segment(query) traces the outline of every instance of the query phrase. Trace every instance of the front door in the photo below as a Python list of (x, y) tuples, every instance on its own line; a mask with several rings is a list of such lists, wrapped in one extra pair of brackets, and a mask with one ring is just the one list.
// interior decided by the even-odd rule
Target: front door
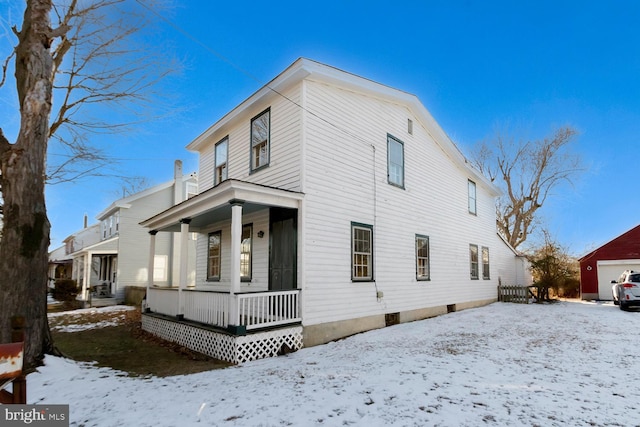
[(270, 208), (270, 252), (269, 275), (269, 290), (277, 291), (297, 289), (297, 209), (275, 208)]

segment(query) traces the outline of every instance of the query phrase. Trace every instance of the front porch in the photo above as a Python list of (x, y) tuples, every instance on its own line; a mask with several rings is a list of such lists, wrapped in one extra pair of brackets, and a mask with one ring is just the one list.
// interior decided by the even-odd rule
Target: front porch
[[(232, 294), (205, 290), (153, 287), (148, 290), (145, 308), (142, 318), (142, 328), (152, 334), (210, 356), (233, 363), (241, 363), (300, 349), (302, 345), (302, 330), (299, 306), (299, 290)], [(180, 310), (178, 301), (182, 301), (183, 305)]]
[[(299, 236), (296, 231), (303, 194), (240, 181), (228, 180), (141, 223), (150, 230), (148, 277), (148, 284), (142, 324), (143, 329), (163, 338), (220, 359), (234, 363), (240, 363), (302, 348), (302, 335), (298, 261)], [(172, 287), (157, 286), (154, 276), (156, 272), (155, 260), (156, 234), (168, 232), (177, 234), (178, 248), (173, 254)], [(190, 257), (187, 242), (192, 234), (196, 234), (195, 285), (187, 285), (189, 272), (187, 268)]]

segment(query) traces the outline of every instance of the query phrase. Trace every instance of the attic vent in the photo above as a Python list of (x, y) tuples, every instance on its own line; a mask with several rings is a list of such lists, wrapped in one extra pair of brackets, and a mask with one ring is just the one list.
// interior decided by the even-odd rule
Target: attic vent
[(385, 326), (389, 326), (399, 324), (399, 313), (386, 313), (385, 316)]
[(407, 129), (408, 133), (412, 135), (413, 133), (413, 121), (410, 119), (408, 119), (407, 125)]

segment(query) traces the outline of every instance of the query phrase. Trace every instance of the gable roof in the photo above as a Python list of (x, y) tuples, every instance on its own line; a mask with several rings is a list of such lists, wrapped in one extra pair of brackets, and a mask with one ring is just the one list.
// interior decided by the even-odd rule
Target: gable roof
[[(117, 200), (112, 203), (95, 217), (100, 221), (112, 214), (116, 210), (120, 208), (130, 208), (132, 203), (147, 196), (171, 187), (175, 184), (175, 178), (162, 184), (157, 185), (138, 192), (126, 197)], [(196, 176), (195, 172), (182, 177), (184, 181), (192, 181)]]
[[(467, 170), (474, 179), (480, 182), (495, 196), (500, 195), (500, 190), (471, 164), (439, 125), (420, 101), (417, 96), (376, 82), (336, 68), (305, 58), (299, 58), (281, 73), (221, 118), (185, 147), (190, 151), (198, 151), (208, 142), (208, 138), (216, 132), (242, 114), (254, 104), (270, 96), (282, 96), (281, 92), (307, 78), (311, 78), (315, 80), (369, 95), (405, 106), (414, 113), (417, 119), (421, 121), (432, 138), (455, 164), (463, 170)], [(303, 108), (293, 101), (289, 101)]]
[(589, 258), (593, 257), (596, 253), (610, 249), (616, 246), (628, 243), (630, 241), (634, 241), (636, 249), (640, 251), (640, 225), (637, 226), (616, 237), (608, 242), (593, 250), (579, 259), (580, 262)]

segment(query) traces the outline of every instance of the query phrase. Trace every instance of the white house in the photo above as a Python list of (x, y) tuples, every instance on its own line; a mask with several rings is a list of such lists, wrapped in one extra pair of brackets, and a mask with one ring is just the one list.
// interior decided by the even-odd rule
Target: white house
[[(165, 232), (180, 232), (183, 240), (197, 233), (196, 278), (192, 287), (184, 277), (177, 287), (163, 287), (155, 277), (150, 279), (142, 328), (215, 357), (237, 362), (273, 355), (281, 351), (319, 344), (393, 323), (410, 321), (497, 301), (497, 283), (514, 284), (524, 276), (522, 259), (496, 234), (495, 198), (500, 192), (468, 162), (416, 96), (308, 59), (300, 59), (214, 124), (186, 147), (199, 154), (199, 195), (141, 222), (151, 232), (150, 254), (157, 254), (158, 240)], [(190, 256), (182, 252), (183, 264)]]
[[(99, 223), (89, 226), (85, 223), (84, 228), (65, 239), (64, 246), (55, 250), (50, 253), (50, 277), (59, 277), (63, 274), (75, 280), (81, 290), (78, 299), (90, 305), (106, 305), (124, 301), (128, 299), (132, 302), (143, 299), (148, 280), (148, 231), (139, 225), (140, 221), (157, 212), (166, 209), (197, 194), (197, 177), (195, 173), (183, 175), (182, 162), (176, 161), (174, 169), (174, 179), (115, 201), (97, 216)], [(195, 253), (195, 241), (189, 239), (183, 245), (178, 238), (169, 232), (158, 239), (157, 250), (154, 256), (154, 276), (157, 283), (167, 286), (177, 282), (179, 265), (173, 263), (173, 259), (179, 259), (181, 247), (192, 245)], [(192, 285), (195, 280), (195, 264), (185, 266), (191, 269), (186, 276)]]

